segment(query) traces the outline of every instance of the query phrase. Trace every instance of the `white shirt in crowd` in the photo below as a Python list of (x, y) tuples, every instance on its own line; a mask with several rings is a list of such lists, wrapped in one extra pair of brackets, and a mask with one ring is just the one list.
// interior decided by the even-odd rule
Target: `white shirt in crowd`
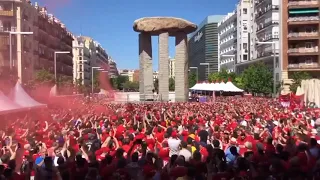
[(190, 151), (188, 149), (182, 148), (179, 153), (179, 157), (180, 155), (183, 156), (184, 156), (186, 162), (188, 162), (192, 155)]
[(177, 138), (173, 138), (171, 136), (168, 140), (169, 152), (169, 157), (171, 157), (173, 155), (178, 155), (179, 153), (179, 146), (181, 142), (181, 140)]

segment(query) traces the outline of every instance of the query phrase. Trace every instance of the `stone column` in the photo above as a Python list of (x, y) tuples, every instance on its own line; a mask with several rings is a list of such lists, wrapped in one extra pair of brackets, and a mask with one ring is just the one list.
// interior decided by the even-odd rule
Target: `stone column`
[(151, 35), (147, 33), (142, 33), (140, 34), (139, 35), (139, 59), (140, 63), (139, 80), (139, 84), (140, 100), (150, 99), (152, 94), (152, 90), (154, 89), (153, 82), (153, 77), (152, 56), (152, 48)]
[(162, 100), (164, 101), (168, 101), (169, 97), (169, 45), (168, 47), (169, 34), (168, 32), (164, 32), (160, 34), (159, 35), (159, 41), (158, 39), (159, 47), (159, 75), (158, 73), (159, 95), (160, 95)]
[(175, 62), (176, 60), (175, 77), (175, 101), (178, 102), (186, 102), (188, 99), (188, 64), (187, 43), (187, 35), (182, 32), (177, 34), (175, 38), (176, 50)]

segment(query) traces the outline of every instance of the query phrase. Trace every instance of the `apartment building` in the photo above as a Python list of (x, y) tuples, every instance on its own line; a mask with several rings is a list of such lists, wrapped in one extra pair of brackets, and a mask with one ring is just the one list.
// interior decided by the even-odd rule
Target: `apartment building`
[(175, 78), (175, 59), (174, 58), (170, 58), (169, 56), (169, 78)]
[(219, 72), (221, 69), (225, 69), (229, 72), (234, 72), (235, 70), (235, 63), (237, 56), (237, 12), (236, 10), (232, 12), (227, 14), (218, 24), (218, 39), (219, 43), (218, 50), (219, 54), (218, 58), (219, 64)]
[[(270, 70), (274, 74), (276, 81), (280, 81), (279, 45), (279, 25), (280, 21), (279, 14), (279, 6), (280, 0), (257, 0), (253, 1), (243, 0), (241, 4), (245, 6), (242, 10), (242, 16), (245, 9), (250, 9), (249, 14), (247, 12), (246, 18), (244, 22), (242, 20), (243, 35), (246, 35), (244, 42), (240, 45), (238, 43), (238, 50), (241, 49), (249, 54), (243, 54), (242, 59), (239, 59), (236, 65), (237, 73), (241, 73), (253, 63), (262, 62), (268, 66)], [(245, 32), (245, 22), (249, 22), (248, 25), (248, 30), (249, 31)], [(238, 37), (243, 37), (240, 33)]]
[(117, 77), (119, 75), (116, 62), (113, 60), (111, 56), (108, 56), (109, 60), (108, 58), (109, 70), (109, 76), (112, 78)]
[(99, 70), (97, 69), (93, 69), (92, 71), (92, 67), (99, 67), (104, 68), (104, 69), (109, 71), (109, 64), (108, 60), (109, 58), (106, 52), (103, 48), (98, 42), (93, 40), (91, 37), (83, 36), (77, 36), (79, 37), (74, 37), (73, 46), (73, 55), (74, 53), (73, 62), (73, 76), (74, 82), (77, 80), (81, 79), (83, 84), (87, 84), (91, 83), (92, 76), (92, 72), (97, 73), (95, 72)]
[(291, 84), (291, 78), (294, 72), (298, 72), (302, 71), (307, 72), (315, 78), (320, 78), (320, 53), (319, 49), (320, 43), (320, 21), (319, 16), (320, 4), (319, 0), (282, 0), (281, 9), (281, 18), (282, 22), (281, 31), (281, 46), (282, 50), (281, 55), (281, 60), (282, 68), (281, 77), (284, 83), (284, 91), (289, 93), (289, 84)]
[(121, 69), (119, 71), (119, 75), (123, 76), (127, 76), (129, 81), (132, 82), (133, 82), (134, 78), (134, 76), (135, 70)]
[[(63, 75), (72, 78), (73, 71), (72, 68), (72, 61), (73, 57), (72, 50), (72, 43), (73, 39), (72, 34), (68, 31), (63, 23), (51, 14), (48, 13), (46, 7), (40, 7), (36, 2), (34, 5), (28, 0), (1, 0), (0, 5), (0, 68), (8, 68), (10, 65), (10, 59), (12, 59), (13, 70), (16, 70), (20, 81), (24, 83), (34, 78), (36, 70), (45, 69), (54, 74), (54, 60), (56, 56), (57, 72), (58, 76)], [(56, 51), (68, 51), (68, 54), (57, 54)], [(10, 46), (12, 47), (12, 52), (10, 52)], [(10, 45), (10, 37), (11, 36), (12, 40)]]
[(226, 15), (212, 15), (207, 17), (198, 25), (198, 29), (190, 35), (188, 42), (188, 51), (189, 67), (198, 68), (198, 78), (200, 81), (207, 80), (210, 73), (216, 72), (219, 70), (218, 53), (219, 55), (218, 48), (219, 44), (218, 39), (218, 24)]
[(251, 21), (250, 17), (251, 11), (250, 7), (252, 3), (248, 0), (240, 0), (238, 4), (237, 5), (237, 38), (238, 36), (237, 45), (237, 62), (235, 63), (239, 64), (247, 62), (249, 59), (250, 53), (250, 49), (249, 45), (250, 41), (250, 32), (249, 28), (252, 22)]

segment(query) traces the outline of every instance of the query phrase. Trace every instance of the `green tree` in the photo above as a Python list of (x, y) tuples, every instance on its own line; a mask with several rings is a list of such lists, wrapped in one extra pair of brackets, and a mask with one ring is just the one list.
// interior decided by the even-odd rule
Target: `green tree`
[(209, 82), (216, 82), (217, 80), (219, 81), (228, 82), (228, 81), (230, 78), (233, 82), (237, 76), (234, 72), (230, 72), (230, 74), (227, 70), (227, 69), (224, 68), (222, 69), (218, 72), (211, 73), (208, 78)]
[(267, 68), (265, 64), (261, 63), (255, 63), (257, 64), (250, 65), (249, 68), (245, 69), (245, 70), (242, 75), (243, 84), (245, 89), (251, 92), (268, 94), (272, 93), (273, 85), (273, 76), (271, 71)]
[(197, 75), (194, 73), (189, 73), (188, 78), (189, 84), (189, 88), (193, 87), (197, 82)]
[(117, 78), (117, 83), (118, 89), (123, 89), (124, 84), (129, 81), (129, 80), (128, 76), (119, 75)]
[(292, 83), (289, 88), (290, 88), (290, 91), (295, 93), (297, 89), (301, 84), (301, 82), (302, 80), (311, 79), (312, 77), (309, 73), (305, 72), (294, 72), (292, 76)]
[(159, 86), (159, 81), (157, 77), (154, 81), (154, 89), (157, 93), (158, 92)]
[(53, 83), (54, 81), (54, 75), (52, 74), (48, 71), (44, 69), (37, 71), (35, 75), (35, 80), (39, 83)]
[(169, 78), (169, 91), (175, 91), (175, 79), (173, 78)]
[(118, 89), (117, 78), (118, 77), (114, 77), (109, 79), (110, 80), (110, 84), (114, 89)]
[(235, 86), (241, 89), (244, 89), (245, 87), (243, 79), (243, 75), (241, 74), (235, 77), (233, 82)]
[(138, 82), (134, 82), (128, 81), (124, 83), (123, 84), (123, 88), (128, 90), (139, 91), (139, 83)]

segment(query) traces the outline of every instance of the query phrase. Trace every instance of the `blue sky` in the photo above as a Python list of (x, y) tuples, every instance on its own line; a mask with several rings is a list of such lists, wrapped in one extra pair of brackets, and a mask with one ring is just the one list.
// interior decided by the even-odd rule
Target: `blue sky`
[[(237, 0), (37, 0), (41, 6), (47, 6), (49, 13), (53, 13), (57, 17), (64, 23), (71, 32), (77, 35), (80, 34), (92, 37), (102, 45), (117, 63), (118, 68), (122, 68), (134, 69), (139, 68), (138, 43), (138, 33), (134, 32), (132, 28), (134, 20), (142, 17), (151, 16), (171, 16), (183, 18), (197, 24), (201, 23), (207, 15), (223, 15), (234, 10)], [(154, 70), (158, 70), (158, 41), (157, 37), (153, 37), (153, 64)], [(170, 38), (169, 42), (170, 56), (173, 57), (175, 53), (174, 46), (174, 38)]]

